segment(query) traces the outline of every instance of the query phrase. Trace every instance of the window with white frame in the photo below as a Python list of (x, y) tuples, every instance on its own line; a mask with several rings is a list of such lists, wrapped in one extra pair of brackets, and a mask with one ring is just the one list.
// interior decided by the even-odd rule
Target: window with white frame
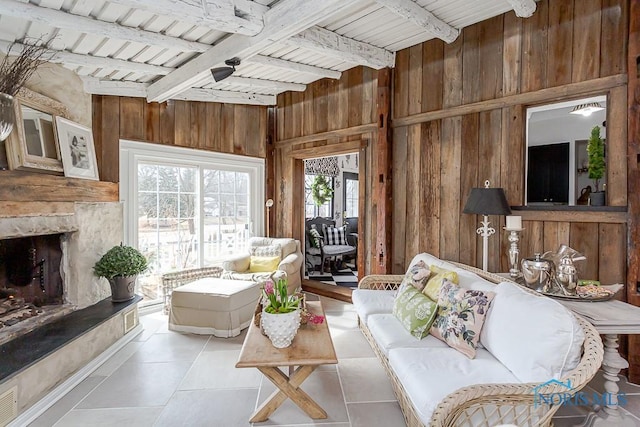
[(125, 209), (125, 235), (126, 243), (141, 250), (150, 261), (150, 269), (137, 282), (145, 303), (158, 302), (163, 298), (160, 276), (164, 273), (190, 268), (217, 265), (228, 255), (246, 250), (249, 237), (263, 234), (264, 160), (198, 150), (127, 141), (120, 141), (120, 193)]

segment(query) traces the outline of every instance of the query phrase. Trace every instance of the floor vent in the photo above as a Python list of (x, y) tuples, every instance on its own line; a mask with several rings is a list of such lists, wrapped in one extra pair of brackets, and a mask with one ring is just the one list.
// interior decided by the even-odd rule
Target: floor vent
[(0, 394), (0, 426), (5, 426), (17, 416), (17, 387), (14, 386), (10, 389), (4, 393)]
[(132, 310), (124, 314), (124, 333), (126, 334), (130, 331), (134, 329), (138, 324), (138, 318), (137, 307)]

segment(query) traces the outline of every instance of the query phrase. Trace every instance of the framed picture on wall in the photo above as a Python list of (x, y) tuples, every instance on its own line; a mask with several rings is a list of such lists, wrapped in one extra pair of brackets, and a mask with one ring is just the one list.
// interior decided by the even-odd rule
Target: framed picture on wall
[(94, 142), (91, 129), (66, 119), (60, 117), (56, 117), (56, 128), (65, 177), (83, 178), (86, 179), (99, 180)]

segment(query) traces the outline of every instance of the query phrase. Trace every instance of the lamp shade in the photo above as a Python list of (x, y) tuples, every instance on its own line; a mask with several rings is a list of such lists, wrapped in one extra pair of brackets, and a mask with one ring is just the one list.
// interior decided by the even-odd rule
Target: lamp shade
[(211, 69), (211, 73), (215, 81), (218, 82), (227, 78), (232, 75), (235, 70), (235, 68), (231, 67), (221, 67), (217, 68)]
[(464, 207), (463, 213), (486, 215), (510, 215), (511, 211), (504, 192), (503, 188), (492, 188), (486, 187), (484, 188), (472, 188), (471, 192)]

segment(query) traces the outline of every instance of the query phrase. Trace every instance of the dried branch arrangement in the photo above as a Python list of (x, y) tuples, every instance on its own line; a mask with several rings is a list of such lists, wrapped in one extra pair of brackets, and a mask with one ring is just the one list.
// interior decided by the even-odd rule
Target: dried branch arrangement
[(9, 47), (7, 54), (0, 64), (0, 93), (6, 93), (14, 97), (39, 66), (51, 59), (54, 53), (49, 47), (49, 43), (42, 43), (41, 38), (34, 41), (22, 41), (23, 48), (19, 55), (13, 60), (9, 59), (12, 49), (16, 46), (17, 42), (13, 42)]

